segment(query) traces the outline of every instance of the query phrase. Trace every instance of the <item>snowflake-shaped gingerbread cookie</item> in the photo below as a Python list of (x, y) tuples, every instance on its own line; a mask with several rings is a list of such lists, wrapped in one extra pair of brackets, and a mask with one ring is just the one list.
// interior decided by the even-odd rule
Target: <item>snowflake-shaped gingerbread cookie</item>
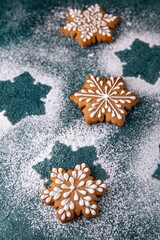
[(113, 40), (113, 30), (118, 23), (119, 23), (120, 19), (110, 14), (105, 13), (103, 9), (97, 4), (94, 5), (84, 11), (83, 10), (71, 9), (68, 12), (68, 21), (65, 25), (61, 30), (61, 34), (69, 35), (77, 40), (82, 47), (87, 47), (98, 42), (111, 43)]
[(96, 203), (99, 200), (96, 198), (101, 196), (105, 193), (106, 189), (106, 185), (100, 180), (93, 180), (93, 177), (89, 175), (91, 175), (91, 171), (89, 167), (84, 163), (75, 166), (74, 171), (70, 170), (67, 172), (61, 168), (53, 168), (50, 176), (53, 183), (51, 183), (51, 188), (45, 189), (41, 195), (41, 199), (45, 204), (49, 205), (53, 205), (57, 209), (57, 216), (59, 220), (63, 223), (69, 222), (74, 218), (75, 214), (78, 216), (82, 213), (84, 217), (89, 218), (95, 218), (98, 213), (98, 207)]
[(99, 122), (103, 122), (105, 118), (105, 120), (120, 127), (124, 125), (126, 113), (127, 115), (127, 110), (130, 110), (134, 106), (140, 101), (136, 96), (129, 91), (126, 90), (126, 87), (122, 77), (112, 77), (106, 80), (92, 75), (88, 77), (83, 89), (80, 90), (70, 97), (71, 100), (79, 106), (82, 110), (84, 114), (87, 124), (91, 124)]

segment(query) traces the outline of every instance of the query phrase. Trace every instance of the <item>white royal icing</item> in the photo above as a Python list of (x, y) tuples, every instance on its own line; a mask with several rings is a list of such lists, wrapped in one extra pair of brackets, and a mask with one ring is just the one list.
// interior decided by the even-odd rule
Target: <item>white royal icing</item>
[[(89, 168), (85, 165), (87, 164), (82, 163), (81, 165), (76, 165), (75, 169), (76, 167), (77, 173), (76, 171), (72, 171), (72, 176), (69, 176), (68, 173), (62, 173), (62, 169), (61, 168), (57, 169), (52, 169), (51, 176), (53, 172), (55, 175), (56, 173), (56, 178), (55, 183), (58, 185), (53, 188), (53, 189), (49, 191), (49, 189), (44, 190), (43, 195), (42, 193), (41, 199), (45, 201), (46, 203), (50, 203), (53, 199), (54, 201), (60, 199), (61, 195), (63, 197), (62, 198), (58, 212), (62, 221), (64, 221), (72, 216), (72, 212), (75, 208), (75, 204), (79, 204), (80, 207), (84, 207), (86, 215), (87, 214), (96, 215), (96, 213), (95, 209), (97, 209), (97, 205), (96, 204), (92, 204), (89, 202), (93, 201), (92, 196), (92, 194), (94, 194), (96, 190), (100, 192), (104, 192), (103, 191), (106, 187), (104, 183), (103, 184), (101, 180), (94, 181), (90, 180), (85, 181), (86, 176), (87, 177), (86, 173), (89, 172)], [(73, 192), (73, 202), (71, 199), (71, 195)]]
[(111, 37), (111, 32), (109, 26), (108, 28), (108, 23), (114, 22), (117, 17), (110, 14), (104, 14), (102, 13), (99, 5), (97, 4), (95, 4), (95, 5), (82, 12), (81, 10), (73, 9), (75, 10), (70, 9), (69, 12), (70, 16), (72, 17), (72, 21), (66, 24), (64, 28), (65, 29), (66, 29), (69, 31), (77, 31), (81, 32), (81, 37), (85, 43), (88, 40), (90, 40), (92, 36), (96, 33), (98, 33), (102, 35), (102, 36), (106, 36)]
[[(129, 103), (131, 103), (131, 101), (136, 99), (136, 97), (132, 94), (131, 96), (131, 92), (122, 90), (118, 95), (117, 91), (115, 91), (120, 89), (120, 87), (124, 85), (123, 81), (120, 77), (116, 78), (111, 77), (107, 82), (107, 86), (105, 86), (105, 90), (102, 89), (104, 82), (105, 81), (99, 80), (99, 77), (95, 77), (91, 75), (90, 78), (92, 78), (87, 80), (87, 81), (92, 89), (82, 89), (80, 93), (75, 93), (74, 96), (79, 97), (79, 102), (84, 101), (88, 102), (87, 99), (90, 99), (90, 101), (94, 98), (96, 98), (96, 102), (92, 103), (92, 108), (91, 106), (88, 110), (90, 113), (90, 117), (93, 118), (96, 114), (98, 118), (102, 118), (102, 112), (103, 114), (108, 111), (112, 113), (112, 118), (116, 117), (120, 120), (125, 113), (122, 104)], [(113, 104), (114, 101), (114, 106)]]

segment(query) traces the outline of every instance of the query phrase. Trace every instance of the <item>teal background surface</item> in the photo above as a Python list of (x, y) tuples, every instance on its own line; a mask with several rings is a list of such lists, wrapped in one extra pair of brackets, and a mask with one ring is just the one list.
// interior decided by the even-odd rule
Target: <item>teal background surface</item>
[[(25, 239), (29, 240), (66, 239), (116, 239), (159, 239), (160, 213), (159, 205), (160, 177), (160, 154), (159, 150), (160, 122), (160, 81), (159, 77), (160, 67), (160, 2), (143, 0), (119, 1), (114, 0), (82, 1), (12, 0), (14, 1), (0, 0), (0, 146), (1, 176), (1, 192), (0, 239)], [(91, 168), (94, 178), (100, 178), (107, 183), (108, 191), (99, 201), (99, 216), (95, 219), (86, 219), (82, 216), (67, 224), (62, 224), (56, 219), (56, 210), (43, 204), (39, 198), (44, 188), (50, 184), (49, 176), (52, 167), (62, 167), (67, 170), (82, 162), (88, 164)], [(123, 75), (126, 82), (127, 88), (132, 90), (142, 101), (129, 112), (123, 128), (104, 123), (91, 126), (86, 126), (82, 111), (68, 98), (83, 86), (89, 73), (106, 78), (112, 75)], [(83, 50), (75, 40), (60, 34), (60, 30), (67, 20), (67, 12), (68, 8), (84, 9), (95, 3), (99, 3), (104, 10), (120, 17), (121, 22), (114, 32), (115, 41), (111, 44), (98, 44)]]

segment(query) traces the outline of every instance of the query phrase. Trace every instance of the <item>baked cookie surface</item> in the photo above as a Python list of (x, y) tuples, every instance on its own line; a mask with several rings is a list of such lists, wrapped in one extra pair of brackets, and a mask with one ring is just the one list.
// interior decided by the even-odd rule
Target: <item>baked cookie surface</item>
[(113, 40), (113, 30), (118, 23), (119, 23), (120, 19), (115, 16), (111, 14), (107, 14), (98, 4), (95, 4), (95, 5), (88, 8), (87, 10), (83, 11), (84, 10), (70, 9), (68, 12), (68, 21), (65, 25), (61, 30), (61, 34), (68, 35), (76, 39), (82, 47), (88, 47), (92, 44), (95, 44), (96, 42), (101, 43), (101, 42), (106, 43), (111, 43)]
[(89, 218), (95, 218), (98, 214), (98, 205), (95, 203), (98, 201), (97, 197), (103, 196), (106, 190), (106, 185), (100, 180), (93, 180), (93, 177), (89, 175), (91, 175), (91, 171), (89, 167), (84, 163), (75, 166), (74, 171), (70, 170), (67, 172), (61, 168), (53, 168), (50, 177), (53, 183), (51, 183), (51, 188), (45, 189), (41, 195), (41, 199), (45, 204), (49, 205), (53, 205), (57, 209), (57, 216), (59, 220), (63, 223), (69, 222), (73, 219), (75, 215), (80, 216), (82, 212), (84, 217)]
[(133, 94), (129, 91), (126, 90), (126, 87), (122, 77), (111, 77), (106, 80), (92, 75), (88, 77), (83, 89), (80, 90), (69, 98), (80, 107), (83, 111), (86, 122), (88, 125), (106, 120), (106, 122), (110, 122), (120, 127), (124, 126), (125, 119), (125, 115), (126, 117), (128, 111), (137, 104), (140, 100)]

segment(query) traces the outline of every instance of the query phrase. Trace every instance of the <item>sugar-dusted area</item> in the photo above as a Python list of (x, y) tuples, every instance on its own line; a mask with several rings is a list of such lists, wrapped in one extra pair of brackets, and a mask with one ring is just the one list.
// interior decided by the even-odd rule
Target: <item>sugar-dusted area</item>
[[(140, 13), (133, 6), (127, 7), (123, 10), (123, 6), (117, 6), (112, 3), (110, 9), (106, 1), (102, 1), (103, 7), (114, 14), (120, 15), (122, 22), (115, 32), (115, 41), (111, 45), (101, 44), (83, 50), (73, 39), (60, 35), (60, 29), (66, 21), (66, 14), (69, 7), (86, 8), (88, 4), (77, 2), (76, 4), (71, 1), (69, 6), (66, 3), (48, 7), (44, 3), (44, 14), (41, 0), (39, 9), (33, 8), (33, 10), (28, 9), (21, 3), (15, 12), (13, 7), (14, 16), (13, 23), (7, 24), (2, 36), (6, 41), (6, 47), (0, 40), (0, 82), (9, 80), (13, 83), (15, 78), (27, 71), (35, 81), (33, 85), (42, 84), (50, 87), (50, 90), (42, 100), (44, 104), (45, 114), (30, 114), (13, 125), (5, 115), (6, 108), (0, 114), (0, 145), (1, 175), (2, 188), (1, 193), (1, 239), (58, 239), (141, 239), (159, 239), (159, 208), (158, 203), (159, 199), (160, 183), (158, 179), (152, 177), (159, 163), (160, 107), (160, 100), (159, 96), (160, 86), (160, 78), (155, 84), (151, 84), (141, 77), (124, 77), (127, 87), (141, 99), (140, 103), (128, 113), (125, 124), (123, 128), (104, 123), (90, 126), (86, 125), (82, 111), (70, 101), (69, 97), (83, 86), (89, 73), (104, 77), (122, 75), (124, 64), (115, 53), (129, 49), (136, 39), (149, 44), (149, 47), (160, 46), (160, 36), (155, 27), (148, 23), (148, 15), (150, 20), (157, 19), (157, 13), (153, 11), (152, 6), (145, 7)], [(40, 199), (41, 193), (49, 181), (50, 168), (58, 166), (72, 168), (79, 161), (90, 163), (95, 177), (99, 176), (104, 179), (108, 187), (108, 192), (98, 201), (99, 211), (99, 217), (91, 220), (80, 217), (67, 224), (61, 224), (57, 219), (55, 209), (43, 204)], [(26, 33), (20, 28), (21, 24), (26, 25)], [(12, 16), (12, 11), (7, 10), (9, 20)], [(10, 29), (14, 29), (9, 35), (5, 35)], [(15, 38), (15, 33), (19, 33)]]
[[(103, 49), (104, 50), (99, 52), (99, 57), (98, 61), (100, 68), (100, 73), (107, 76), (115, 76), (119, 75), (122, 76), (123, 74), (123, 67), (126, 63), (121, 62), (120, 59), (115, 53), (126, 49), (130, 49), (130, 47), (136, 39), (138, 39), (148, 44), (151, 48), (156, 45), (156, 46), (160, 46), (160, 34), (147, 32), (140, 33), (136, 31), (132, 31), (128, 33), (125, 32), (124, 35), (121, 35), (118, 41), (114, 42), (111, 46), (107, 46)], [(132, 90), (137, 91), (142, 95), (150, 95), (157, 94), (159, 93), (160, 85), (160, 77), (158, 80), (154, 85), (149, 84), (143, 79), (139, 76), (136, 79), (133, 75), (133, 77), (125, 77), (126, 83), (127, 83), (127, 87)]]

